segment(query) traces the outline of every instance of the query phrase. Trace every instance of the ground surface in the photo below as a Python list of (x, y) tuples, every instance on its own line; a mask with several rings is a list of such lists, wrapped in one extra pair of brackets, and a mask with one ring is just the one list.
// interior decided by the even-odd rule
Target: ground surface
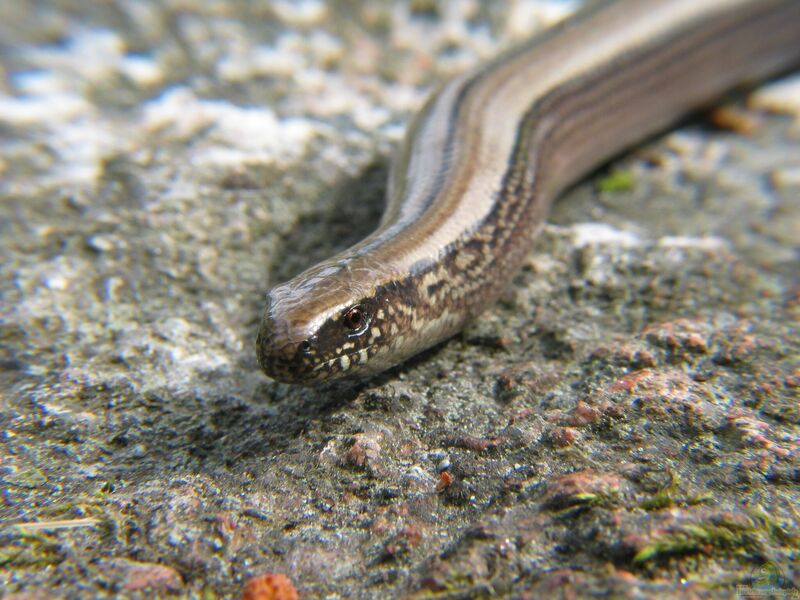
[(567, 195), (505, 299), (459, 337), (375, 381), (316, 389), (273, 384), (257, 368), (252, 345), (265, 288), (367, 234), (380, 214), (390, 150), (433, 85), (556, 17), (564, 2), (241, 2), (191, 1), (88, 3), (78, 0), (0, 3), (0, 317), (1, 494), (0, 594), (13, 598), (131, 596), (236, 597), (251, 576), (285, 573), (304, 597), (570, 597), (601, 593), (630, 597), (729, 597), (738, 592), (799, 588), (800, 321), (800, 126), (792, 117), (763, 110), (792, 95), (763, 90), (717, 115), (721, 129), (702, 119), (632, 152)]

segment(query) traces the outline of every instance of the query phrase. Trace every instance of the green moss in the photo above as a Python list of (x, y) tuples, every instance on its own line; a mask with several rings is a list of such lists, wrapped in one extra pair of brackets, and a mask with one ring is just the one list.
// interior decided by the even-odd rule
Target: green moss
[(560, 495), (550, 499), (545, 503), (545, 507), (562, 515), (577, 510), (582, 510), (592, 507), (612, 506), (618, 502), (619, 498), (618, 490), (609, 490), (608, 493), (603, 493), (583, 492), (566, 495)]
[(632, 191), (635, 186), (635, 181), (633, 173), (629, 171), (618, 170), (609, 174), (598, 182), (598, 189), (602, 192), (614, 193)]
[(669, 478), (668, 482), (660, 488), (651, 496), (642, 501), (639, 506), (643, 509), (649, 511), (655, 511), (678, 506), (691, 506), (707, 502), (713, 499), (713, 495), (709, 493), (685, 494), (682, 490), (680, 477), (670, 469), (667, 471)]
[(786, 529), (775, 519), (768, 514), (759, 506), (750, 509), (749, 513), (754, 529), (771, 540), (787, 546), (796, 547), (800, 546), (800, 536)]
[(25, 567), (35, 567), (55, 565), (64, 560), (59, 544), (45, 535), (20, 529), (12, 539), (4, 544), (0, 549), (0, 566)]
[(599, 494), (591, 493), (578, 493), (569, 497), (573, 505), (578, 504), (595, 504), (600, 503), (602, 499)]
[(10, 546), (5, 546), (0, 549), (0, 567), (3, 567), (9, 564), (12, 564), (23, 551), (22, 549)]
[(761, 550), (770, 541), (792, 546), (797, 543), (796, 536), (788, 532), (773, 519), (759, 509), (749, 511), (745, 516), (727, 514), (717, 515), (703, 521), (683, 524), (659, 536), (635, 555), (633, 563), (639, 565), (672, 557), (703, 552), (709, 554), (719, 551), (750, 558), (762, 554)]
[(655, 511), (678, 506), (688, 506), (695, 505), (707, 502), (713, 499), (712, 495), (707, 493), (687, 496), (681, 496), (677, 494), (675, 489), (669, 488), (658, 492), (640, 503), (641, 508), (648, 511)]
[(655, 560), (661, 560), (673, 556), (692, 554), (716, 548), (732, 548), (746, 545), (746, 541), (743, 537), (728, 529), (707, 524), (687, 524), (658, 537), (655, 541), (649, 544), (635, 555), (633, 562), (638, 565)]

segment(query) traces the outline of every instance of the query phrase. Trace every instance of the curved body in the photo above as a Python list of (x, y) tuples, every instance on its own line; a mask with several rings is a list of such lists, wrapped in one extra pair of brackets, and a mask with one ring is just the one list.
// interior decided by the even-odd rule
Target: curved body
[(357, 245), (270, 291), (256, 346), (262, 370), (277, 380), (302, 383), (346, 375), (379, 372), (455, 334), (465, 323), (495, 301), (513, 277), (545, 221), (551, 202), (566, 188), (621, 151), (663, 129), (734, 88), (773, 76), (800, 64), (800, 0), (619, 0), (596, 3), (558, 26), (473, 71), (449, 81), (427, 103), (412, 124), (390, 179), (388, 206), (378, 230)]

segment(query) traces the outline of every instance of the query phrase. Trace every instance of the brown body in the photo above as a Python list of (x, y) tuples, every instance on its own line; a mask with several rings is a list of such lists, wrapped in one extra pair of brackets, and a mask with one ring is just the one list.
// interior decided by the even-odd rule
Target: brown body
[(270, 291), (257, 343), (258, 359), (266, 374), (281, 381), (306, 383), (339, 376), (379, 372), (453, 335), (470, 319), (494, 302), (511, 280), (544, 223), (551, 203), (564, 189), (624, 149), (665, 128), (737, 86), (749, 85), (800, 64), (800, 0), (620, 0), (600, 3), (472, 73), (453, 79), (429, 100), (412, 125), (391, 178), (388, 205), (379, 229), (359, 244)]

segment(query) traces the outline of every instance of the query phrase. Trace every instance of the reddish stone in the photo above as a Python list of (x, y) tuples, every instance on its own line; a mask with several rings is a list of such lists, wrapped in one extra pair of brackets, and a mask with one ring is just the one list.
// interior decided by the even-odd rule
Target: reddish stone
[(152, 592), (162, 592), (175, 593), (180, 591), (183, 586), (183, 581), (179, 573), (174, 568), (156, 564), (130, 562), (128, 566), (125, 583), (123, 587), (127, 591), (135, 591), (148, 590)]
[(449, 472), (445, 471), (440, 474), (440, 479), (436, 487), (436, 491), (439, 492), (443, 491), (449, 487), (453, 483), (454, 479), (452, 475)]
[(257, 576), (252, 578), (246, 583), (243, 591), (242, 600), (299, 600), (299, 594), (291, 581), (286, 575), (278, 573), (275, 574), (269, 573)]

